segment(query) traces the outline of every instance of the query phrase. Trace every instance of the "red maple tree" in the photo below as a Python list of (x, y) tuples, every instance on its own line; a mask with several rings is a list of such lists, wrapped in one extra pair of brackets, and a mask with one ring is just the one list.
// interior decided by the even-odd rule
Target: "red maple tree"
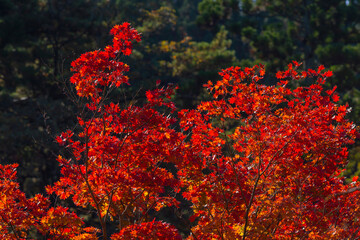
[[(221, 80), (205, 85), (214, 99), (202, 103), (194, 110), (177, 111), (171, 99), (175, 89), (171, 87), (159, 87), (146, 93), (147, 102), (141, 106), (133, 104), (123, 107), (119, 104), (108, 101), (107, 96), (115, 88), (128, 83), (127, 73), (129, 66), (119, 60), (119, 55), (131, 55), (133, 41), (140, 41), (140, 34), (127, 23), (112, 28), (113, 43), (104, 49), (83, 54), (71, 64), (74, 74), (70, 80), (75, 86), (78, 96), (86, 100), (87, 117), (78, 117), (79, 131), (65, 131), (55, 140), (71, 152), (71, 157), (58, 156), (62, 177), (54, 184), (46, 189), (48, 194), (54, 194), (61, 199), (71, 201), (78, 209), (94, 209), (101, 227), (90, 227), (75, 213), (62, 206), (52, 206), (48, 196), (40, 195), (27, 199), (16, 181), (16, 165), (0, 165), (0, 236), (4, 239), (29, 239), (35, 231), (49, 239), (267, 239), (356, 239), (360, 237), (360, 187), (356, 177), (346, 186), (340, 170), (346, 165), (348, 145), (353, 143), (357, 134), (356, 127), (344, 117), (350, 107), (337, 104), (339, 97), (335, 90), (324, 90), (324, 83), (332, 74), (321, 66), (316, 70), (299, 71), (300, 64), (296, 62), (289, 64), (286, 71), (277, 73), (278, 85), (270, 86), (261, 83), (266, 71), (262, 65), (247, 68), (231, 67), (220, 72)], [(168, 223), (154, 219), (153, 212), (166, 207), (178, 207), (177, 194), (182, 194), (192, 205), (191, 227), (190, 236), (181, 236), (177, 229)], [(305, 79), (313, 82), (308, 86), (291, 89), (288, 83)], [(167, 169), (165, 164), (173, 164), (177, 170), (176, 174)], [(109, 232), (109, 225), (115, 225), (118, 232)]]
[[(193, 209), (198, 220), (189, 239), (354, 239), (360, 236), (359, 212), (359, 185), (356, 178), (350, 185), (344, 185), (344, 178), (340, 177), (341, 170), (345, 165), (348, 152), (346, 146), (353, 143), (356, 136), (355, 125), (344, 118), (349, 107), (336, 104), (340, 97), (332, 90), (324, 91), (323, 86), (327, 77), (331, 77), (331, 71), (323, 72), (323, 65), (317, 71), (311, 70), (298, 72), (299, 63), (295, 62), (288, 65), (288, 70), (277, 74), (279, 81), (278, 86), (269, 86), (259, 83), (265, 74), (264, 66), (241, 69), (237, 67), (228, 68), (220, 73), (223, 79), (215, 83), (209, 82), (206, 86), (213, 95), (213, 100), (201, 103), (196, 110), (182, 111), (180, 120), (183, 129), (190, 130), (192, 134), (189, 140), (193, 154), (178, 168), (185, 197), (193, 203)], [(309, 77), (314, 81), (310, 86), (291, 89), (287, 87), (290, 81), (296, 81)], [(227, 125), (237, 123), (233, 129), (228, 130)]]

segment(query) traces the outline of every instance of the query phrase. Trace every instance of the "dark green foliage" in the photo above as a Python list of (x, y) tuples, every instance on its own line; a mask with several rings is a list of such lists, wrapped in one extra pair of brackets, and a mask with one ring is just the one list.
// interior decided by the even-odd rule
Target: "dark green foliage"
[(199, 25), (208, 26), (206, 27), (211, 27), (217, 24), (219, 20), (223, 19), (225, 12), (224, 14), (225, 9), (222, 0), (203, 0), (203, 1), (199, 3), (198, 8), (199, 14), (196, 20)]

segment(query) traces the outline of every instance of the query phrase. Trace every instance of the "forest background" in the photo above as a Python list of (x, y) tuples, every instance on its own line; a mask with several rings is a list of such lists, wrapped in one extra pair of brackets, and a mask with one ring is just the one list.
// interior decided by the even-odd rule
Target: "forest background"
[[(21, 188), (29, 196), (44, 191), (44, 187), (56, 181), (60, 174), (56, 156), (63, 151), (54, 141), (55, 136), (75, 124), (77, 113), (82, 110), (72, 88), (68, 83), (71, 62), (84, 52), (105, 46), (109, 39), (108, 33), (113, 25), (128, 21), (142, 33), (142, 42), (136, 46), (133, 54), (125, 59), (131, 67), (129, 74), (131, 85), (114, 94), (121, 96), (124, 102), (144, 100), (146, 90), (154, 87), (158, 79), (164, 84), (172, 83), (179, 86), (175, 102), (179, 108), (191, 108), (208, 97), (201, 86), (209, 80), (219, 79), (218, 72), (223, 68), (234, 66), (248, 67), (258, 63), (265, 64), (268, 74), (274, 76), (276, 72), (293, 60), (301, 61), (303, 69), (314, 68), (321, 64), (333, 71), (334, 75), (328, 82), (329, 86), (337, 85), (343, 104), (347, 102), (352, 108), (350, 119), (360, 125), (360, 2), (356, 0), (171, 0), (75, 0), (0, 0), (0, 158), (1, 164), (19, 162), (18, 175)], [(350, 179), (355, 175), (360, 175), (360, 146), (359, 142), (350, 149), (350, 162), (344, 174)], [(265, 81), (270, 84), (276, 80), (270, 78)]]

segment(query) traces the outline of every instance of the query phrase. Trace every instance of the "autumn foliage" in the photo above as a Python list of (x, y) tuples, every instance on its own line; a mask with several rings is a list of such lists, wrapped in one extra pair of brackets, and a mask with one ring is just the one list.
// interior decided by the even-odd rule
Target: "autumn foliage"
[[(16, 178), (16, 165), (0, 165), (0, 235), (2, 239), (29, 239), (36, 233), (47, 239), (239, 239), (355, 239), (360, 237), (360, 187), (356, 177), (347, 186), (341, 172), (347, 162), (347, 146), (353, 143), (357, 134), (356, 127), (345, 118), (350, 107), (338, 104), (339, 98), (334, 89), (325, 90), (325, 80), (333, 74), (321, 66), (315, 70), (300, 71), (301, 64), (294, 62), (288, 65), (287, 71), (277, 73), (278, 84), (274, 86), (264, 85), (265, 68), (260, 65), (249, 68), (231, 67), (220, 72), (221, 80), (205, 84), (213, 99), (202, 103), (195, 109), (178, 111), (171, 99), (176, 90), (173, 86), (163, 87), (157, 82), (156, 89), (146, 92), (147, 101), (144, 105), (130, 104), (124, 107), (107, 99), (109, 92), (128, 82), (127, 72), (130, 67), (118, 59), (122, 55), (131, 55), (133, 41), (140, 41), (140, 34), (127, 23), (112, 28), (113, 43), (102, 50), (85, 53), (72, 63), (73, 75), (70, 80), (74, 85), (78, 96), (86, 101), (87, 114), (78, 117), (79, 131), (66, 130), (55, 140), (70, 152), (70, 156), (60, 156), (56, 159), (60, 164), (62, 177), (54, 184), (45, 188), (49, 196), (37, 195), (29, 200), (20, 190)], [(192, 215), (189, 219), (190, 236), (186, 236), (168, 223), (154, 218), (154, 213), (165, 207), (179, 208), (179, 194), (191, 203)], [(98, 226), (89, 226), (74, 210), (92, 210), (98, 218)], [(76, 207), (69, 208), (50, 202), (51, 196), (57, 196), (61, 203), (69, 202)], [(304, 87), (289, 88), (305, 79), (310, 83)], [(171, 171), (169, 166), (173, 166), (177, 171)]]

